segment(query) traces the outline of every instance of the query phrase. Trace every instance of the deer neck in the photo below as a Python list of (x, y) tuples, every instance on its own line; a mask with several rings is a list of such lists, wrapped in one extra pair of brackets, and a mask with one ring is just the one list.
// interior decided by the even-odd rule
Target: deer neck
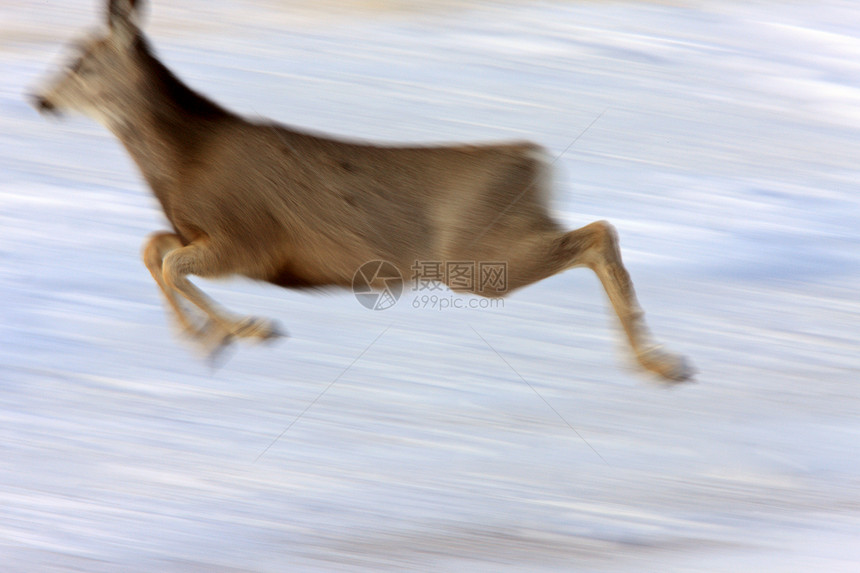
[(141, 38), (136, 49), (136, 73), (126, 98), (106, 119), (107, 127), (121, 140), (170, 218), (171, 195), (177, 191), (183, 172), (188, 165), (196, 163), (200, 153), (219, 126), (235, 116), (191, 89), (182, 82), (152, 54), (145, 40)]

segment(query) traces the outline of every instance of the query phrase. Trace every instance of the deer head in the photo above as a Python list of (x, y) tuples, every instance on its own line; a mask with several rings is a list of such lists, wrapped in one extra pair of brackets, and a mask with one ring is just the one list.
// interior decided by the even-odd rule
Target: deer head
[(136, 81), (141, 74), (137, 62), (137, 53), (144, 40), (138, 25), (142, 0), (109, 0), (106, 7), (106, 29), (101, 29), (72, 44), (72, 56), (64, 69), (51, 78), (44, 87), (31, 96), (34, 105), (40, 112), (60, 115), (66, 112), (78, 112), (109, 126), (116, 115), (115, 110), (137, 97)]

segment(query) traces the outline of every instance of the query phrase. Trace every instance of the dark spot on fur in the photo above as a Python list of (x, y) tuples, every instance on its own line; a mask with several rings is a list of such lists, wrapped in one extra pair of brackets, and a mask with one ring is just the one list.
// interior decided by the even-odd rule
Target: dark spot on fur
[(270, 283), (285, 288), (294, 288), (298, 289), (319, 286), (316, 282), (309, 280), (300, 274), (290, 265), (285, 265), (266, 280)]

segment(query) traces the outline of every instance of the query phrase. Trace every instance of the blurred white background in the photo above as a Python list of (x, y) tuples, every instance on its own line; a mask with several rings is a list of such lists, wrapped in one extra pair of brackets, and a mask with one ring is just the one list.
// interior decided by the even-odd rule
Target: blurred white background
[(619, 227), (623, 252), (656, 336), (692, 359), (700, 371), (696, 383), (666, 389), (628, 368), (597, 280), (586, 270), (569, 271), (512, 296), (501, 309), (437, 312), (412, 308), (409, 291), (391, 311), (369, 312), (348, 293), (302, 294), (239, 280), (204, 285), (226, 307), (278, 319), (293, 337), (273, 347), (241, 348), (215, 372), (176, 339), (138, 252), (147, 233), (164, 228), (164, 220), (124, 151), (106, 130), (84, 118), (46, 122), (23, 97), (63, 63), (65, 43), (102, 23), (100, 1), (6, 1), (0, 7), (0, 458), (0, 558), (4, 571), (856, 571), (860, 565), (860, 385), (860, 300), (860, 193), (860, 9), (852, 2), (350, 1), (150, 1), (145, 28), (161, 59), (189, 84), (234, 110), (334, 134), (383, 142), (474, 141), (529, 138), (548, 147), (558, 161), (556, 211), (573, 228), (604, 217)]

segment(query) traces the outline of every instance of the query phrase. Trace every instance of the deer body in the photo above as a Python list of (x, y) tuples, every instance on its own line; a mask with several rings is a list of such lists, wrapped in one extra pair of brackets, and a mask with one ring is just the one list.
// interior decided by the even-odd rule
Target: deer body
[[(505, 261), (508, 277), (503, 289), (486, 288), (476, 294), (497, 297), (573, 266), (588, 266), (598, 274), (641, 365), (665, 378), (682, 381), (692, 373), (682, 358), (658, 350), (650, 341), (627, 271), (622, 266), (615, 231), (604, 221), (568, 233), (550, 216), (547, 204), (549, 167), (542, 148), (527, 142), (486, 145), (426, 146), (379, 146), (330, 138), (263, 121), (250, 121), (228, 111), (187, 87), (156, 59), (137, 24), (139, 4), (128, 0), (108, 1), (108, 35), (88, 40), (77, 63), (36, 99), (41, 111), (77, 110), (97, 118), (121, 140), (160, 203), (173, 231), (154, 234), (144, 246), (143, 259), (184, 329), (195, 338), (218, 348), (234, 337), (271, 338), (279, 334), (273, 323), (262, 319), (237, 317), (223, 310), (188, 280), (188, 276), (219, 277), (237, 274), (286, 287), (350, 286), (357, 269), (370, 260), (390, 261), (405, 276), (412, 276), (415, 261)], [(185, 300), (204, 313), (208, 323), (201, 327)]]

